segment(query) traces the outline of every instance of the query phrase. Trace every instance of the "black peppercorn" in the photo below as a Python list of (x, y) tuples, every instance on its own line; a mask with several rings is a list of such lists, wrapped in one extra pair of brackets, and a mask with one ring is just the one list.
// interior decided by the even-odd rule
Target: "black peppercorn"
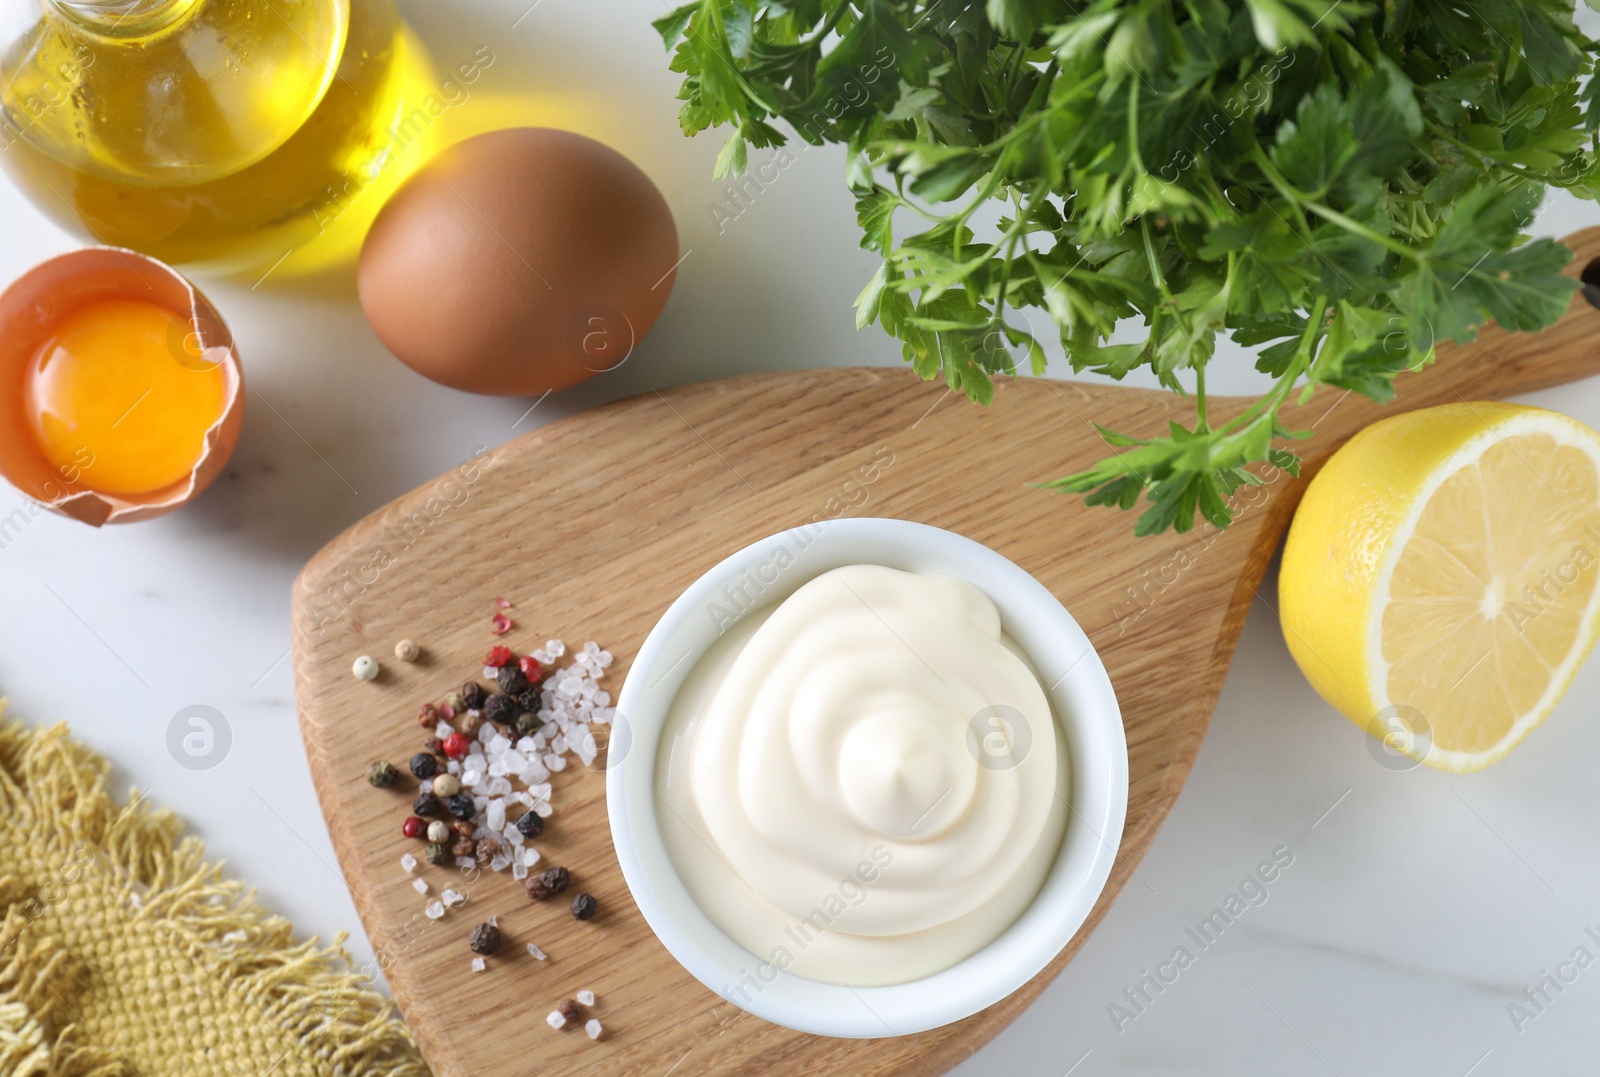
[(481, 863), (490, 861), (501, 853), (500, 845), (494, 839), (486, 837), (477, 841), (474, 852), (475, 859)]
[(448, 863), (450, 858), (449, 852), (442, 843), (431, 843), (426, 847), (425, 858), (429, 864), (436, 866), (442, 866)]
[(437, 773), (438, 765), (436, 757), (428, 752), (421, 752), (413, 756), (410, 761), (409, 767), (414, 776), (422, 780), (430, 779)]
[(516, 730), (519, 737), (533, 737), (543, 725), (543, 721), (534, 713), (526, 711), (519, 715), (516, 721)]
[(517, 819), (515, 825), (518, 831), (526, 838), (532, 839), (540, 836), (545, 828), (545, 821), (538, 813), (530, 808)]
[(542, 691), (536, 687), (529, 687), (515, 694), (514, 698), (523, 711), (535, 713), (543, 706)]
[(597, 900), (589, 894), (585, 893), (574, 898), (571, 903), (571, 910), (574, 917), (582, 922), (592, 919), (597, 913)]
[(481, 710), (487, 697), (487, 693), (483, 686), (474, 681), (468, 681), (460, 688), (459, 695), (465, 708), (471, 710)]
[(499, 930), (493, 923), (483, 923), (474, 928), (470, 937), (470, 949), (475, 953), (486, 956), (494, 954), (501, 946), (501, 935)]
[(449, 813), (456, 818), (465, 821), (471, 820), (476, 813), (476, 806), (472, 796), (465, 793), (459, 793), (448, 798), (445, 802), (445, 806)]
[(570, 883), (570, 874), (565, 867), (554, 867), (542, 873), (539, 877), (546, 889), (551, 893), (558, 893), (566, 889)]
[(474, 850), (474, 843), (470, 836), (458, 836), (450, 847), (451, 854), (456, 857), (472, 857)]
[(514, 722), (519, 711), (519, 707), (511, 697), (497, 694), (489, 697), (485, 703), (482, 713), (485, 718), (497, 724), (508, 724)]
[(526, 689), (528, 685), (527, 679), (515, 663), (507, 663), (499, 668), (497, 676), (497, 683), (501, 691), (509, 696), (514, 696)]
[(440, 815), (443, 809), (439, 796), (431, 792), (422, 792), (416, 798), (413, 805), (413, 814), (425, 818), (431, 818)]
[(368, 781), (375, 788), (390, 788), (397, 782), (399, 775), (395, 767), (387, 761), (380, 760), (372, 763), (369, 767), (367, 774)]
[(550, 896), (550, 891), (544, 884), (540, 876), (531, 875), (524, 880), (525, 891), (530, 899), (536, 901), (542, 901)]

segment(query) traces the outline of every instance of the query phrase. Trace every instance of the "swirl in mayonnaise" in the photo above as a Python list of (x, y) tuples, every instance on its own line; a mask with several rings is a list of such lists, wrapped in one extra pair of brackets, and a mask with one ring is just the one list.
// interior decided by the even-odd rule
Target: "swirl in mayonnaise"
[(1001, 935), (1034, 899), (1061, 845), (1066, 823), (1066, 752), (1047, 698), (1031, 665), (1002, 630), (998, 608), (983, 592), (962, 580), (858, 564), (833, 570), (806, 583), (777, 607), (751, 614), (710, 648), (686, 679), (669, 711), (656, 773), (666, 848), (693, 896), (714, 922), (763, 962), (821, 982), (867, 987), (904, 982), (948, 969)]

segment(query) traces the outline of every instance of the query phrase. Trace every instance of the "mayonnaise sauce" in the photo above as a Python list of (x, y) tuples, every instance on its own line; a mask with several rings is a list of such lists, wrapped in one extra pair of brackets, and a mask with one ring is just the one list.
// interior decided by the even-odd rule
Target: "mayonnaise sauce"
[(818, 981), (860, 987), (908, 982), (947, 969), (987, 945), (1015, 921), (1036, 895), (1062, 843), (1066, 822), (1067, 751), (1032, 663), (1001, 630), (999, 610), (983, 592), (962, 580), (860, 564), (830, 571), (806, 583), (780, 605), (748, 614), (713, 645), (691, 671), (668, 712), (656, 771), (659, 817), (667, 850), (690, 892), (712, 920), (758, 959), (745, 990), (776, 978), (776, 968)]

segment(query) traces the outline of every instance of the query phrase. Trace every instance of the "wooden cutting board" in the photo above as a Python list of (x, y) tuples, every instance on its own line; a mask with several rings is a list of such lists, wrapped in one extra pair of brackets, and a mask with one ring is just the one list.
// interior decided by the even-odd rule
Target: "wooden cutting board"
[[(540, 428), (409, 494), (335, 538), (301, 573), (294, 590), (294, 663), (303, 737), (328, 826), (357, 906), (400, 1005), (439, 1076), (849, 1073), (862, 1077), (943, 1072), (993, 1037), (1040, 993), (1092, 931), (1144, 853), (1187, 778), (1257, 586), (1306, 483), (1285, 477), (1241, 493), (1233, 526), (1132, 540), (1133, 517), (1027, 486), (1079, 469), (1106, 453), (1089, 420), (1132, 435), (1163, 433), (1169, 416), (1189, 421), (1189, 405), (1167, 393), (1036, 379), (1002, 382), (991, 407), (977, 407), (900, 369), (835, 369), (742, 377), (634, 397)], [(594, 639), (618, 655), (608, 679), (614, 697), (643, 638), (678, 592), (719, 559), (760, 536), (840, 514), (900, 517), (945, 527), (991, 546), (1034, 574), (1066, 604), (1096, 645), (1122, 702), (1132, 785), (1120, 854), (1101, 900), (1071, 946), (1022, 991), (960, 1024), (918, 1035), (869, 1041), (832, 1040), (794, 1033), (746, 1015), (691, 979), (657, 942), (630, 899), (610, 844), (602, 773), (576, 766), (556, 776), (555, 814), (540, 846), (545, 865), (564, 864), (601, 905), (595, 921), (575, 922), (563, 901), (532, 904), (509, 874), (487, 874), (467, 887), (444, 868), (422, 868), (436, 893), (447, 884), (470, 892), (469, 904), (431, 922), (398, 859), (423, 847), (399, 833), (416, 783), (375, 791), (364, 779), (367, 762), (384, 757), (401, 766), (421, 746), (416, 707), (479, 675), (495, 596), (510, 598), (518, 627), (503, 640), (522, 653), (555, 636), (573, 645)], [(1579, 295), (1562, 323), (1535, 338), (1489, 330), (1470, 348), (1442, 347), (1436, 365), (1400, 379), (1400, 399), (1383, 409), (1355, 395), (1324, 390), (1285, 419), (1290, 428), (1315, 427), (1315, 439), (1301, 444), (1308, 475), (1349, 436), (1383, 414), (1447, 402), (1516, 394), (1600, 373), (1600, 314)], [(608, 1035), (594, 1044), (580, 1030), (552, 1031), (543, 1018), (556, 1002), (589, 987)], [(485, 974), (471, 972), (467, 934), (495, 914), (508, 941)], [(1600, 228), (1573, 236), (1574, 273), (1600, 255)], [(349, 666), (363, 652), (380, 657), (385, 673), (372, 684), (354, 680)], [(405, 666), (391, 656), (402, 636), (424, 645), (424, 661)], [(1212, 419), (1239, 411), (1242, 399), (1215, 400)], [(524, 951), (531, 941), (551, 955), (540, 963)]]

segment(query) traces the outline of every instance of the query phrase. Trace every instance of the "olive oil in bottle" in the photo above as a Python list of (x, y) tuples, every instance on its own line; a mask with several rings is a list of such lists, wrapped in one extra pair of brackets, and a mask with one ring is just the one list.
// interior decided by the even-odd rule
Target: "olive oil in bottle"
[(400, 149), (395, 134), (427, 67), (390, 0), (9, 0), (0, 35), (0, 165), (46, 215), (100, 243), (133, 248), (168, 262), (226, 271), (272, 264), (317, 237), (347, 204), (349, 192), (386, 169)]

